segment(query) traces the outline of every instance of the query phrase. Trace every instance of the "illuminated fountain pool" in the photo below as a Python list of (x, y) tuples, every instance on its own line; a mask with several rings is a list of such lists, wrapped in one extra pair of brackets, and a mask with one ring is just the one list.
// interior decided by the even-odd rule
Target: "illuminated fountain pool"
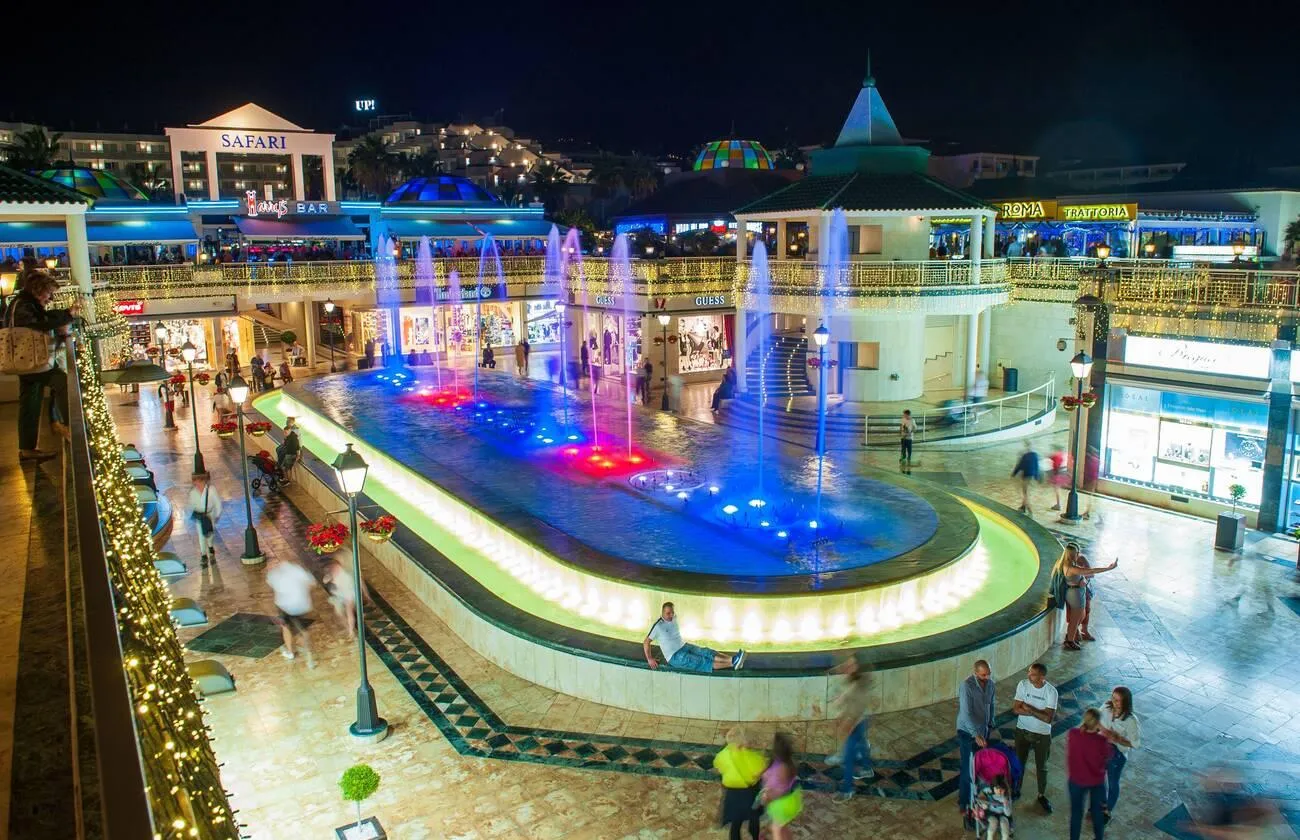
[[(820, 522), (810, 516), (817, 467), (806, 450), (768, 452), (769, 470), (759, 497), (751, 434), (637, 410), (630, 450), (625, 439), (560, 422), (556, 393), (545, 384), (495, 375), (481, 378), (477, 400), (432, 388), (415, 371), (322, 377), (261, 396), (254, 405), (278, 426), (288, 414), (298, 418), (304, 447), (326, 463), (350, 441), (372, 465), (365, 493), (404, 525), (395, 542), (406, 556), (384, 562), (415, 564), (494, 630), (556, 655), (569, 654), (600, 665), (636, 669), (641, 641), (664, 600), (674, 600), (685, 638), (720, 648), (746, 647), (752, 655), (741, 677), (817, 677), (840, 651), (863, 648), (882, 669), (936, 662), (1007, 639), (1042, 618), (1041, 579), (1055, 547), (1049, 535), (993, 504), (930, 484), (828, 462)], [(927, 681), (926, 703), (952, 693), (936, 676)], [(527, 670), (527, 677), (585, 697), (583, 691)], [(1033, 644), (1022, 639), (1016, 659), (1041, 654), (1037, 632)], [(609, 427), (623, 422), (621, 407), (613, 407)]]

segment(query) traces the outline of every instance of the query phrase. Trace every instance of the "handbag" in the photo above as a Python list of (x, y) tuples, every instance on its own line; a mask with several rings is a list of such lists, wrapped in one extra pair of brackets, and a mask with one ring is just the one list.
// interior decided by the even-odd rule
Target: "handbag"
[(214, 532), (215, 528), (214, 523), (211, 517), (208, 513), (208, 495), (211, 488), (205, 488), (204, 499), (204, 512), (193, 511), (190, 516), (198, 522), (201, 533), (206, 537), (210, 537)]
[(49, 332), (25, 327), (14, 327), (13, 322), (17, 305), (10, 304), (4, 326), (0, 328), (0, 373), (15, 375), (37, 374), (49, 371), (53, 365), (53, 339)]

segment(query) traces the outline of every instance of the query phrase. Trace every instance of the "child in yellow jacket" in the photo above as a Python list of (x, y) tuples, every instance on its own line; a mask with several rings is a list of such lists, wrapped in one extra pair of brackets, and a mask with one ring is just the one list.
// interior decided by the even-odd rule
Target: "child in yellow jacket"
[(747, 822), (752, 840), (758, 840), (761, 809), (756, 803), (760, 788), (760, 776), (770, 763), (764, 753), (753, 748), (753, 743), (747, 730), (737, 725), (727, 732), (727, 745), (714, 757), (713, 766), (720, 773), (724, 791), (721, 806), (720, 824), (724, 827), (730, 825), (730, 840), (741, 840), (741, 825)]

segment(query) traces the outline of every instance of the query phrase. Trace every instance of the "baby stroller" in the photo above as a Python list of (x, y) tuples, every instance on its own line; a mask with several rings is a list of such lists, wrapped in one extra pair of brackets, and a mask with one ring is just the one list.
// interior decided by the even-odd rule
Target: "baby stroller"
[(247, 456), (249, 462), (257, 471), (259, 475), (251, 479), (250, 483), (254, 492), (259, 491), (264, 481), (273, 493), (289, 482), (288, 471), (292, 464), (286, 464), (284, 470), (278, 466), (274, 457), (267, 450), (263, 450), (254, 455)]
[(995, 782), (1000, 778), (1005, 784), (1006, 815), (1010, 823), (1011, 803), (1014, 793), (1018, 790), (1023, 769), (1011, 749), (1001, 743), (990, 743), (987, 747), (972, 754), (971, 767), (970, 816), (975, 824), (976, 838), (994, 838), (992, 825), (994, 816), (989, 807)]

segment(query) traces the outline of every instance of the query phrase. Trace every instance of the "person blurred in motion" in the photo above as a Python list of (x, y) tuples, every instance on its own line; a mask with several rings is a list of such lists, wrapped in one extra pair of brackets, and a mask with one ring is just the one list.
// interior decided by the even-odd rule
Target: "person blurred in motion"
[(1179, 825), (1183, 831), (1208, 840), (1263, 840), (1280, 836), (1281, 817), (1277, 805), (1248, 793), (1239, 774), (1229, 767), (1212, 767), (1203, 778), (1203, 785), (1210, 806), (1204, 818)]
[(729, 828), (729, 840), (741, 840), (741, 827), (747, 823), (751, 840), (759, 840), (761, 810), (756, 804), (761, 791), (760, 779), (769, 762), (766, 757), (752, 742), (752, 735), (745, 727), (737, 725), (726, 733), (726, 746), (713, 758), (713, 767), (719, 772), (724, 789), (720, 813), (720, 825)]
[[(19, 375), (18, 447), (20, 461), (43, 461), (57, 456), (58, 452), (38, 450), (39, 427), (46, 388), (51, 389), (51, 430), (67, 439), (67, 374), (50, 358), (47, 370)], [(52, 333), (66, 330), (78, 313), (76, 305), (67, 310), (46, 309), (58, 288), (57, 280), (45, 271), (33, 270), (25, 275), (23, 287), (10, 301), (3, 320), (5, 326)]]

